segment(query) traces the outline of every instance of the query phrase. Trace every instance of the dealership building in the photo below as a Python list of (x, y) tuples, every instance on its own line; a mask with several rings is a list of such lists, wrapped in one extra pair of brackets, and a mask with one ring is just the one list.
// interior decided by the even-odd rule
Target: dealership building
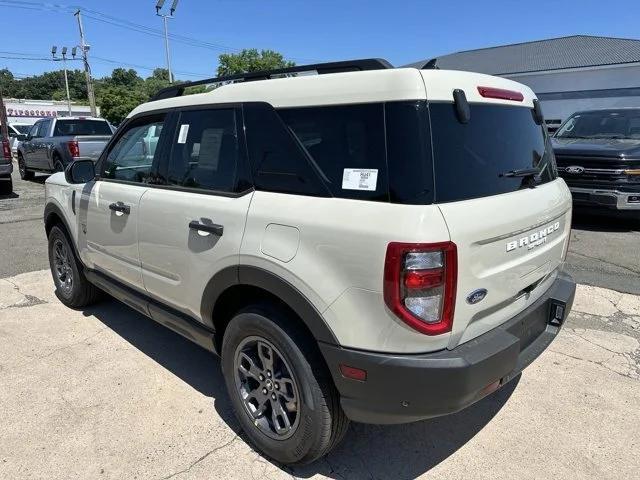
[(443, 69), (471, 71), (505, 77), (528, 85), (537, 95), (541, 101), (550, 130), (555, 130), (563, 120), (576, 111), (597, 108), (624, 107), (640, 107), (640, 40), (577, 35), (572, 36), (487, 48), (459, 52), (417, 62), (409, 65), (422, 68), (426, 66)]
[(66, 101), (20, 99), (6, 98), (4, 100), (8, 123), (11, 124), (34, 124), (38, 119), (52, 117), (79, 116), (91, 116), (90, 106), (86, 105), (71, 103), (71, 115), (69, 115), (69, 109)]

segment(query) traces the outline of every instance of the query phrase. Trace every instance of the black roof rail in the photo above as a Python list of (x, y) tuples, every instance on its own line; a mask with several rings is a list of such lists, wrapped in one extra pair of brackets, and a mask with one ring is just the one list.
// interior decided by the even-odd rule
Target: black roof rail
[(437, 58), (434, 58), (430, 60), (425, 62), (420, 68), (421, 69), (439, 69), (439, 67), (437, 64)]
[(243, 82), (272, 79), (295, 73), (316, 71), (318, 75), (345, 72), (388, 69), (395, 68), (389, 62), (383, 59), (362, 59), (358, 60), (344, 61), (304, 65), (272, 70), (244, 73), (177, 84), (163, 89), (158, 92), (152, 97), (151, 101), (182, 96), (186, 88), (202, 85), (234, 81)]

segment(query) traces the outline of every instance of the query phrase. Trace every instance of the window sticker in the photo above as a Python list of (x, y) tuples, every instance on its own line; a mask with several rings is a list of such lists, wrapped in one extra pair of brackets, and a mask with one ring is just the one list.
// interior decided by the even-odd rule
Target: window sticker
[(342, 189), (349, 190), (356, 190), (375, 191), (377, 187), (377, 183), (378, 169), (363, 169), (345, 168), (343, 172)]
[(185, 144), (186, 142), (189, 129), (189, 124), (182, 124), (180, 127), (177, 143), (181, 144)]

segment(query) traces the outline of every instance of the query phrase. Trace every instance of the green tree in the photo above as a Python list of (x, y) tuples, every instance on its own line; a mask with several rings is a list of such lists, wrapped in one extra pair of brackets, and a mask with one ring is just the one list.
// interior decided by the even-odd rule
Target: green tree
[(284, 59), (283, 55), (272, 50), (243, 49), (240, 53), (234, 54), (221, 54), (219, 57), (219, 64), (217, 70), (217, 75), (222, 76), (259, 71), (290, 67), (295, 66), (295, 63)]
[(137, 74), (136, 70), (132, 69), (117, 68), (112, 71), (111, 76), (104, 79), (108, 84), (116, 86), (134, 87), (140, 84), (143, 80)]
[(142, 89), (132, 89), (125, 86), (117, 85), (109, 85), (101, 87), (97, 100), (101, 112), (101, 116), (106, 119), (115, 124), (119, 124), (134, 108), (148, 100), (148, 97)]

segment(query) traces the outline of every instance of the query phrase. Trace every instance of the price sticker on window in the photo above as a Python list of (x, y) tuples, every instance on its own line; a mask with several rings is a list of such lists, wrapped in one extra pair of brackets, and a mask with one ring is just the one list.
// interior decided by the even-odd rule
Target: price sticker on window
[(363, 169), (345, 168), (343, 172), (342, 189), (351, 190), (376, 191), (377, 186), (378, 169)]

